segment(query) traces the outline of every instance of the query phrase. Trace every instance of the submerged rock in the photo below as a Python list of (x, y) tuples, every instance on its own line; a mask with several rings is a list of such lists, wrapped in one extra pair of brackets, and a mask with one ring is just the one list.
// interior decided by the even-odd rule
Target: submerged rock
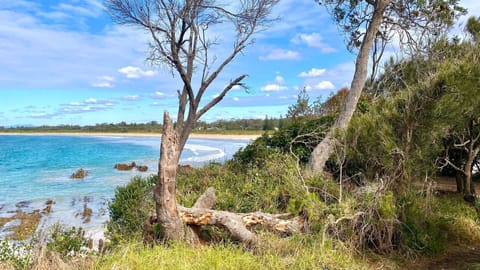
[(81, 179), (85, 178), (88, 174), (88, 172), (82, 168), (79, 169), (69, 177), (72, 179)]
[(51, 211), (52, 206), (54, 202), (53, 200), (47, 200), (46, 203), (46, 207), (42, 210), (42, 214), (49, 214)]
[(130, 164), (119, 163), (115, 164), (114, 168), (121, 171), (126, 171), (131, 170), (136, 167), (136, 163), (134, 162), (133, 162)]
[(122, 171), (128, 171), (133, 169), (134, 168), (141, 172), (145, 172), (148, 170), (148, 166), (140, 165), (138, 165), (134, 162), (129, 163), (131, 164), (119, 163), (115, 164), (114, 167), (116, 169)]
[(137, 166), (137, 170), (141, 172), (146, 172), (148, 170), (148, 166), (144, 166), (141, 165)]
[(41, 211), (37, 209), (29, 213), (25, 212), (20, 208), (18, 208), (15, 215), (6, 218), (0, 217), (0, 227), (2, 231), (6, 236), (6, 240), (24, 240), (30, 238), (34, 233), (40, 221), (41, 216), (40, 212)]

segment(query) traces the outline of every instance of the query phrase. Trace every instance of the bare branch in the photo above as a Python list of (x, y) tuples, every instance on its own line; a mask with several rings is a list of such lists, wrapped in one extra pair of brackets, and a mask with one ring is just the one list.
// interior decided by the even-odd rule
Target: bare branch
[(213, 99), (201, 109), (198, 111), (196, 120), (197, 120), (205, 113), (223, 99), (228, 92), (229, 91), (235, 86), (239, 86), (245, 88), (247, 87), (242, 83), (241, 82), (241, 81), (248, 76), (245, 74), (238, 77), (234, 80), (229, 83), (218, 96)]

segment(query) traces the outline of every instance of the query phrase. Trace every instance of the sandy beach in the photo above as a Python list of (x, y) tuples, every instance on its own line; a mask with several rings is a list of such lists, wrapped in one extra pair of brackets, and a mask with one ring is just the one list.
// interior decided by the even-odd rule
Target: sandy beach
[[(21, 132), (17, 133), (4, 132), (0, 132), (0, 135), (17, 135), (40, 136), (44, 136), (48, 135), (53, 136), (95, 136), (118, 137), (156, 137), (160, 138), (162, 134), (146, 133), (113, 133), (89, 132), (63, 132), (59, 133), (53, 132), (39, 132), (25, 133)], [(189, 138), (206, 139), (214, 139), (253, 140), (261, 136), (260, 134), (208, 134), (192, 133)]]

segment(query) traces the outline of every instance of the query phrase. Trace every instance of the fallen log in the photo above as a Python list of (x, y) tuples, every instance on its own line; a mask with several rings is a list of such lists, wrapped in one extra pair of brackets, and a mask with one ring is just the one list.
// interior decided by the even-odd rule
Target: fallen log
[(187, 208), (182, 206), (178, 206), (180, 216), (184, 223), (188, 225), (195, 225), (199, 226), (210, 225), (220, 226), (226, 228), (234, 238), (249, 243), (254, 243), (256, 240), (256, 235), (248, 229), (254, 226), (261, 225), (280, 233), (288, 234), (288, 235), (301, 232), (304, 224), (304, 221), (302, 217), (296, 217), (288, 219), (281, 219), (287, 215), (283, 214), (277, 215), (259, 212), (247, 213), (234, 213), (226, 211), (222, 211), (200, 208)]
[[(200, 227), (208, 225), (226, 228), (234, 238), (249, 244), (254, 244), (257, 240), (255, 233), (251, 232), (249, 228), (259, 225), (269, 228), (279, 233), (289, 235), (301, 232), (305, 223), (303, 217), (295, 217), (291, 214), (270, 214), (261, 212), (243, 213), (236, 213), (225, 211), (211, 210), (215, 203), (215, 190), (210, 187), (196, 202), (193, 207), (189, 208), (178, 205), (177, 208), (181, 219), (189, 228), (186, 232), (186, 240), (192, 243), (200, 243), (202, 242), (198, 234)], [(153, 223), (158, 222), (154, 214), (148, 218), (144, 227), (144, 238), (151, 239), (145, 230), (151, 228)]]

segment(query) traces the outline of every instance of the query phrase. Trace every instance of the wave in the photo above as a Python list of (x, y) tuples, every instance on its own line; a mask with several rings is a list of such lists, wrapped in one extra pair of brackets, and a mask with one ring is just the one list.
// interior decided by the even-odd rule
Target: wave
[(190, 151), (189, 152), (193, 155), (188, 157), (180, 159), (180, 162), (184, 163), (188, 163), (192, 162), (197, 163), (201, 163), (219, 159), (223, 158), (227, 155), (226, 154), (222, 149), (214, 147), (204, 145), (190, 144), (186, 144), (184, 148), (184, 150)]

